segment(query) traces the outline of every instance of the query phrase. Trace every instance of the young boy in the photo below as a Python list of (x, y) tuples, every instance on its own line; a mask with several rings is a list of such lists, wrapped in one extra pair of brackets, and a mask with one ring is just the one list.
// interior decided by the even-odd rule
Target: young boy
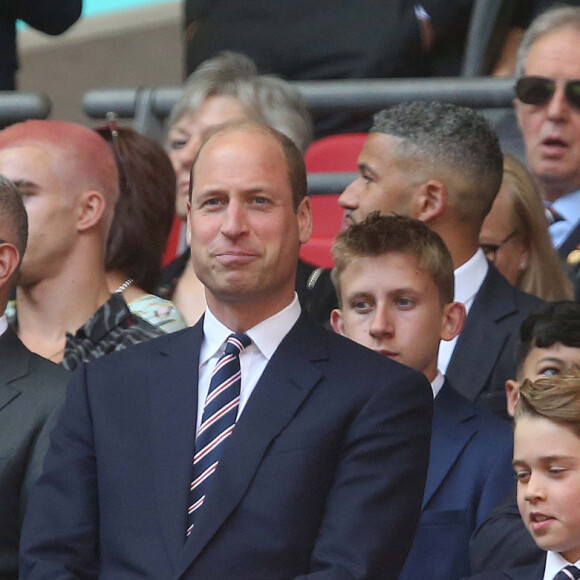
[[(520, 342), (518, 350), (516, 380), (510, 380), (506, 382), (507, 408), (509, 415), (513, 416), (520, 386), (526, 379), (534, 380), (543, 376), (551, 376), (563, 374), (575, 366), (580, 366), (580, 304), (569, 301), (561, 301), (549, 305), (541, 311), (528, 317), (523, 323), (520, 330)], [(513, 493), (501, 504), (490, 512), (484, 522), (475, 532), (470, 543), (470, 556), (472, 573), (494, 570), (532, 564), (543, 561), (543, 554), (529, 535), (521, 519), (517, 506), (515, 487)]]
[(520, 388), (520, 394), (514, 410), (515, 429), (514, 436), (514, 457), (513, 464), (517, 479), (517, 495), (518, 507), (526, 527), (540, 549), (546, 551), (545, 559), (539, 564), (500, 571), (488, 572), (473, 576), (473, 580), (496, 580), (510, 578), (516, 580), (567, 580), (580, 578), (580, 373), (577, 368), (568, 374), (557, 376), (547, 376), (534, 381), (526, 380)]
[(505, 497), (513, 485), (511, 462), (512, 445), (510, 428), (507, 423), (477, 408), (457, 393), (437, 370), (437, 357), (440, 339), (451, 340), (460, 332), (465, 316), (463, 305), (453, 301), (454, 286), (453, 267), (450, 253), (439, 236), (419, 221), (401, 216), (380, 216), (374, 212), (363, 222), (354, 225), (338, 235), (333, 248), (335, 267), (332, 274), (341, 308), (332, 312), (331, 323), (334, 330), (384, 355), (423, 372), (432, 384), (435, 399), (430, 463), (419, 528), (400, 580), (427, 578), (434, 580), (455, 580), (469, 574), (468, 545), (470, 534), (483, 519), (487, 512)]

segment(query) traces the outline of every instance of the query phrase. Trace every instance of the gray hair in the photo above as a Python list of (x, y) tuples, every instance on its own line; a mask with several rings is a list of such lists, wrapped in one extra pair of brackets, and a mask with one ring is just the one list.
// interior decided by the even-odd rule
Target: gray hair
[(9, 230), (10, 239), (4, 241), (10, 242), (16, 246), (22, 259), (26, 248), (28, 236), (28, 222), (27, 213), (23, 203), (21, 195), (16, 185), (6, 177), (0, 174), (0, 226), (3, 230), (0, 234), (2, 238), (6, 235), (4, 231)]
[(483, 115), (469, 108), (434, 101), (430, 102), (407, 102), (379, 112), (374, 117), (374, 122), (371, 132), (377, 132), (400, 138), (396, 153), (400, 160), (407, 162), (408, 172), (427, 180), (436, 177), (425, 172), (443, 170), (456, 179), (457, 188), (450, 182), (445, 184), (453, 198), (452, 203), (457, 218), (463, 221), (482, 222), (489, 211), (501, 184), (503, 155), (497, 135)]
[(518, 49), (515, 69), (516, 79), (525, 74), (525, 67), (529, 51), (532, 45), (541, 37), (554, 32), (567, 28), (573, 29), (580, 33), (580, 7), (568, 6), (557, 6), (547, 10), (534, 19), (525, 33), (521, 41)]
[(185, 115), (195, 113), (207, 98), (213, 96), (230, 96), (238, 99), (252, 120), (263, 122), (289, 137), (303, 153), (312, 140), (313, 134), (311, 120), (304, 100), (299, 91), (281, 78), (271, 75), (258, 75), (257, 67), (252, 60), (245, 55), (229, 51), (223, 51), (217, 56), (202, 63), (187, 79), (183, 94), (172, 110), (167, 124), (170, 128)]

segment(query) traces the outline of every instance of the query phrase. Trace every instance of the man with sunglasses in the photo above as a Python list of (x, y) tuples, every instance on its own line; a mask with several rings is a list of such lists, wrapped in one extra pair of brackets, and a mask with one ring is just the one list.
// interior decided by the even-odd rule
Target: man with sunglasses
[(562, 259), (575, 259), (570, 254), (580, 244), (580, 7), (569, 6), (548, 10), (534, 20), (522, 39), (516, 64), (515, 109), (525, 146), (528, 166), (543, 187), (543, 193), (548, 211), (551, 238)]

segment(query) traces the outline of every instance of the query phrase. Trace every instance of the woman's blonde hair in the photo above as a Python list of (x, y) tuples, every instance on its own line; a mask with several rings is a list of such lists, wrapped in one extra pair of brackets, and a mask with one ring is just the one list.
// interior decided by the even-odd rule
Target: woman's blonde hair
[(517, 284), (519, 289), (548, 301), (574, 299), (573, 285), (566, 275), (562, 264), (552, 244), (548, 231), (548, 225), (539, 187), (526, 167), (513, 154), (505, 153), (502, 187), (509, 199), (511, 208), (510, 220), (519, 237), (528, 251), (527, 267), (522, 272)]

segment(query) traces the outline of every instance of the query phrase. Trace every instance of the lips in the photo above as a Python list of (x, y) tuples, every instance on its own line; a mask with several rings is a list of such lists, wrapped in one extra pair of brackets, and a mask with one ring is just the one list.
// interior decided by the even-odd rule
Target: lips
[(533, 512), (529, 514), (529, 518), (530, 524), (532, 531), (536, 532), (540, 532), (546, 529), (555, 518), (548, 515), (537, 512)]
[(390, 357), (390, 358), (398, 356), (398, 353), (394, 351), (392, 351), (385, 349), (375, 349), (375, 353), (376, 352), (384, 356)]
[(570, 147), (567, 142), (559, 136), (552, 135), (545, 138), (541, 141), (541, 145), (543, 152), (549, 156), (556, 156), (560, 155)]
[(219, 262), (225, 266), (232, 267), (245, 265), (251, 262), (256, 259), (256, 255), (251, 253), (235, 251), (225, 251), (221, 252), (216, 252), (213, 257)]

